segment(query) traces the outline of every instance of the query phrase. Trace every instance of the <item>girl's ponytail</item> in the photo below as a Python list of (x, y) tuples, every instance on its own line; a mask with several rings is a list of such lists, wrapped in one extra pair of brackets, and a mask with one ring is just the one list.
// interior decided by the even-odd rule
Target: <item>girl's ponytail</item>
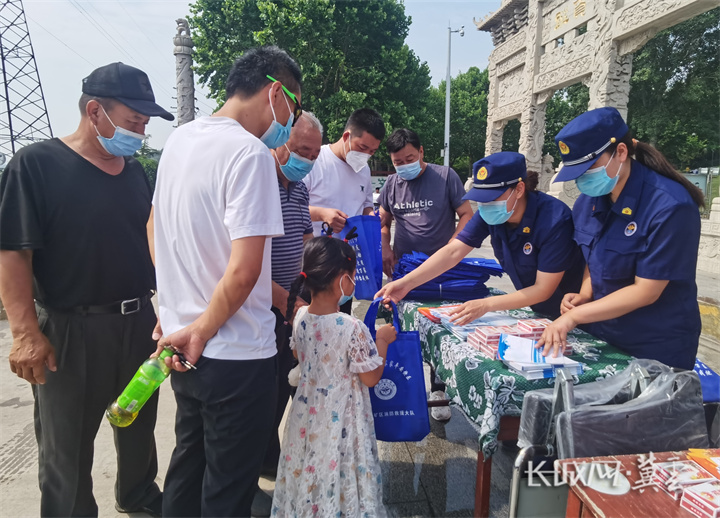
[(305, 279), (308, 277), (304, 272), (301, 272), (292, 283), (290, 289), (287, 304), (287, 308), (285, 318), (285, 324), (289, 326), (294, 314), (295, 305), (297, 298), (303, 287)]

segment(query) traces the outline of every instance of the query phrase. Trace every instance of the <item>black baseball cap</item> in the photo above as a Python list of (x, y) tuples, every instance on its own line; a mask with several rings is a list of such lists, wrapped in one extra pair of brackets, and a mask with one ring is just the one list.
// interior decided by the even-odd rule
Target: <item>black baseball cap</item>
[(158, 116), (170, 121), (175, 120), (173, 115), (155, 103), (155, 97), (148, 77), (146, 73), (138, 69), (120, 62), (116, 62), (96, 69), (82, 81), (82, 92), (89, 95), (114, 99), (118, 101), (139, 113), (148, 116)]

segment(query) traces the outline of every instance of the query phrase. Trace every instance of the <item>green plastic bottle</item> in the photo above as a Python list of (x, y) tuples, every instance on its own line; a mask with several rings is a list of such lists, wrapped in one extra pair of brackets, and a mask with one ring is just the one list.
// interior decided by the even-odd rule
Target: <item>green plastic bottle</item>
[(164, 359), (173, 355), (173, 351), (165, 348), (157, 358), (149, 358), (143, 363), (122, 393), (114, 402), (109, 405), (106, 411), (106, 416), (110, 423), (118, 427), (127, 427), (134, 421), (142, 407), (162, 383), (170, 374), (171, 368), (165, 365)]

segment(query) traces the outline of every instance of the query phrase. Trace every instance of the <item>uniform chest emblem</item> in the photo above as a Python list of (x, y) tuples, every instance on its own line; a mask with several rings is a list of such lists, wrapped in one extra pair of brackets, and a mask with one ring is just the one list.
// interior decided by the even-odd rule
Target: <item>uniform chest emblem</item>
[(634, 235), (637, 230), (637, 226), (636, 222), (632, 221), (631, 221), (626, 227), (624, 231), (625, 236), (630, 236)]
[(523, 247), (523, 252), (525, 255), (529, 255), (532, 253), (533, 247), (531, 243), (530, 242), (526, 242)]

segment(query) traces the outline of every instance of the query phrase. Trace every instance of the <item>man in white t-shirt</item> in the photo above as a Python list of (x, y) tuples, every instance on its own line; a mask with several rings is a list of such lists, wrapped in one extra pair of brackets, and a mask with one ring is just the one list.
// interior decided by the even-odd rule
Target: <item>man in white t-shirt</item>
[(322, 222), (331, 226), (334, 232), (341, 231), (348, 217), (372, 214), (373, 210), (372, 187), (369, 168), (367, 162), (376, 151), (385, 135), (385, 126), (380, 114), (373, 109), (363, 108), (352, 113), (347, 122), (342, 136), (334, 143), (322, 146), (320, 154), (311, 172), (304, 180), (309, 192), (310, 211), (315, 237), (321, 234)]
[(249, 516), (268, 439), (272, 430), (276, 397), (275, 319), (271, 311), (271, 237), (283, 234), (284, 229), (274, 160), (268, 148), (275, 148), (287, 142), (292, 124), (300, 115), (301, 71), (293, 59), (276, 46), (248, 50), (234, 63), (226, 84), (227, 102), (213, 116), (201, 118), (177, 128), (167, 141), (159, 167), (148, 232), (156, 266), (162, 332), (158, 350), (171, 344), (197, 369), (189, 371), (177, 355), (165, 360), (177, 371), (171, 378), (177, 404), (176, 441), (164, 485), (163, 516)]

